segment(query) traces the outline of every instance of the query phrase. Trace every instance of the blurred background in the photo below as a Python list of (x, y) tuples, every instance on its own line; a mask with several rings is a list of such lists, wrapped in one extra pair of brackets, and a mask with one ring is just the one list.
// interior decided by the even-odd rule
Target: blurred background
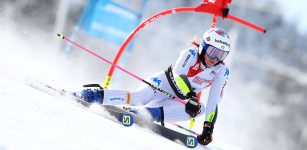
[[(307, 44), (307, 18), (303, 11), (307, 5), (303, 0), (292, 1), (262, 0), (234, 0), (230, 6), (230, 14), (254, 23), (267, 29), (267, 33), (263, 34), (229, 20), (218, 19), (217, 26), (226, 30), (231, 38), (233, 49), (226, 62), (230, 69), (230, 76), (224, 97), (219, 107), (219, 114), (214, 133), (214, 142), (229, 145), (247, 150), (254, 150), (258, 149), (269, 150), (273, 149), (286, 150), (290, 149), (301, 150), (307, 149), (307, 92)], [(176, 7), (193, 7), (200, 4), (201, 0), (180, 0), (174, 1), (152, 0), (34, 0), (0, 0), (0, 59), (1, 65), (0, 75), (22, 82), (37, 80), (63, 88), (71, 90), (80, 89), (83, 84), (92, 83), (98, 83), (103, 84), (110, 66), (98, 59), (58, 38), (55, 34), (60, 33), (104, 57), (112, 61), (117, 53), (122, 41), (136, 25), (159, 12)], [(177, 13), (160, 18), (148, 25), (137, 34), (119, 61), (119, 65), (140, 77), (144, 78), (158, 71), (166, 69), (169, 65), (174, 63), (181, 50), (191, 46), (190, 40), (201, 36), (211, 25), (211, 15), (200, 13)], [(140, 82), (116, 69), (110, 84), (110, 89), (123, 89), (130, 90), (138, 87)], [(196, 131), (201, 132), (202, 118), (197, 120)], [(108, 24), (115, 20), (118, 19), (118, 24)]]

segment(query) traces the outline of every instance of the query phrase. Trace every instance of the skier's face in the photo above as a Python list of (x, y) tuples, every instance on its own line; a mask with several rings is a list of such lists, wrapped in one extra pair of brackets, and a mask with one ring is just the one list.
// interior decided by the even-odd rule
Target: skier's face
[(206, 67), (210, 68), (211, 67), (218, 63), (218, 59), (216, 58), (210, 58), (207, 53), (206, 53), (204, 57), (206, 58), (204, 59), (206, 64)]

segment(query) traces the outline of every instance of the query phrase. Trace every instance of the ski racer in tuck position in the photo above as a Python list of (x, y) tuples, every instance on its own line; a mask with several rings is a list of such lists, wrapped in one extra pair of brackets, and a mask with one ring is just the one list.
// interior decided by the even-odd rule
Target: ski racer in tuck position
[[(156, 86), (181, 99), (186, 100), (186, 104), (183, 105), (172, 99), (148, 85), (144, 84), (135, 91), (113, 90), (109, 90), (101, 88), (86, 88), (80, 92), (76, 92), (75, 94), (90, 103), (98, 103), (102, 105), (119, 105), (142, 106), (146, 105), (146, 109), (155, 121), (164, 122), (184, 121), (201, 114), (205, 113), (205, 119), (203, 127), (203, 132), (197, 138), (199, 143), (203, 145), (208, 145), (212, 140), (212, 135), (218, 112), (218, 105), (222, 98), (224, 88), (229, 74), (229, 70), (223, 61), (230, 52), (230, 39), (226, 32), (218, 28), (212, 28), (205, 32), (199, 42), (192, 41), (193, 47), (183, 50), (180, 55), (175, 64), (170, 66), (167, 70), (156, 73), (145, 80)], [(206, 107), (202, 104), (196, 94), (203, 91), (206, 87), (210, 87), (210, 90)]]

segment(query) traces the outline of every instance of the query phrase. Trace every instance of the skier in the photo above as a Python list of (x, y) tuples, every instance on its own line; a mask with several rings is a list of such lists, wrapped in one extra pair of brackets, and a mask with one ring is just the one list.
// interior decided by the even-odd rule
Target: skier
[[(146, 105), (146, 109), (155, 121), (161, 122), (168, 121), (182, 121), (187, 120), (200, 114), (205, 113), (205, 119), (202, 134), (197, 137), (199, 143), (203, 145), (209, 144), (212, 140), (212, 135), (218, 112), (218, 105), (222, 98), (224, 88), (229, 74), (229, 70), (223, 61), (230, 51), (230, 39), (226, 32), (218, 28), (212, 28), (203, 34), (199, 44), (198, 42), (192, 41), (193, 47), (183, 50), (180, 55), (175, 64), (170, 66), (166, 71), (159, 72), (153, 75), (146, 80), (152, 84), (183, 100), (187, 100), (185, 106), (146, 84), (142, 84), (138, 90), (132, 92), (121, 90), (111, 90), (100, 88), (87, 88), (76, 94), (91, 103), (95, 102), (104, 105), (119, 105), (142, 106)], [(206, 107), (199, 101), (200, 95), (198, 98), (196, 93), (201, 93), (205, 88), (211, 86)]]

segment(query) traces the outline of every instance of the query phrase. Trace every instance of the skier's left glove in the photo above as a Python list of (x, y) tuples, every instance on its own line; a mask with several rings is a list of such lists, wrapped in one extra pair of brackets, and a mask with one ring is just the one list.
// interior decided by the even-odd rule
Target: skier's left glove
[(212, 139), (213, 128), (214, 128), (212, 124), (212, 123), (205, 121), (204, 124), (203, 131), (201, 135), (197, 136), (198, 142), (203, 145), (207, 145), (212, 142), (213, 138)]

